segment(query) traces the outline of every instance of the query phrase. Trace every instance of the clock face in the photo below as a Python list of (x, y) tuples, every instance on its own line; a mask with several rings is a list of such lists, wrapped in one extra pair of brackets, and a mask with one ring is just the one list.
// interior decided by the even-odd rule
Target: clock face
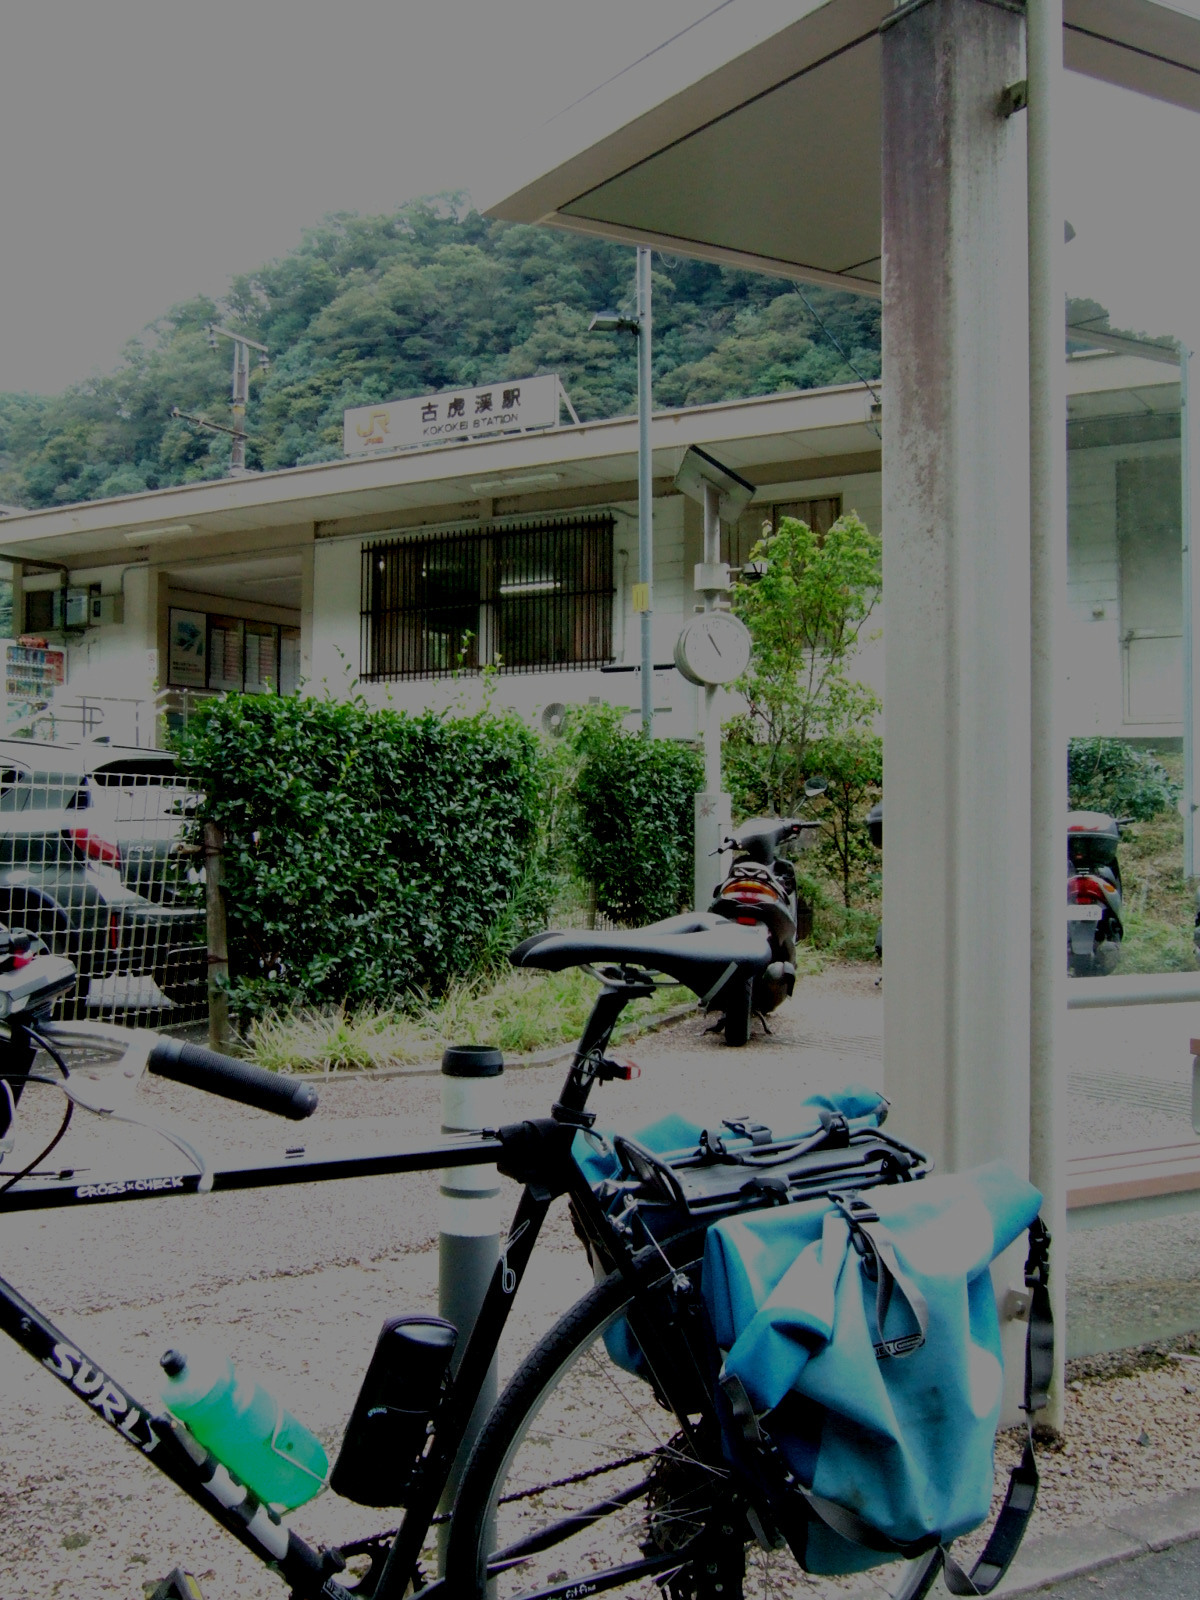
[(744, 624), (727, 611), (711, 611), (695, 615), (685, 625), (676, 644), (675, 659), (681, 673), (692, 682), (703, 685), (718, 685), (732, 682), (744, 673), (749, 664), (751, 653), (751, 637)]

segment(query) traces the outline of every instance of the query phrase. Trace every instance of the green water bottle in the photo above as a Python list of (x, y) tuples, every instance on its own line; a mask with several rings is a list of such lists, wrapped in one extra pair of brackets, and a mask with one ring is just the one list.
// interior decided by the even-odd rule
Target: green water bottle
[(250, 1377), (239, 1377), (230, 1358), (207, 1351), (190, 1360), (174, 1348), (166, 1352), (160, 1363), (166, 1376), (162, 1392), (165, 1406), (207, 1450), (260, 1500), (272, 1506), (291, 1509), (313, 1498), (327, 1483), (329, 1460), (319, 1438), (282, 1407), (262, 1385)]

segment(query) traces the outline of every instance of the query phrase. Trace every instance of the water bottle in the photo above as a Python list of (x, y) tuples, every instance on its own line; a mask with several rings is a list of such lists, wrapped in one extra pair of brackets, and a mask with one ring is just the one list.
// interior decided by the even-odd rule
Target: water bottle
[(411, 1315), (384, 1322), (329, 1481), (334, 1492), (359, 1504), (378, 1508), (402, 1506), (428, 1439), (429, 1424), (440, 1401), (458, 1332), (452, 1323), (431, 1315)]
[(162, 1392), (165, 1406), (207, 1450), (262, 1502), (289, 1510), (313, 1498), (326, 1485), (329, 1461), (318, 1437), (282, 1407), (260, 1383), (249, 1377), (239, 1377), (230, 1358), (206, 1351), (189, 1361), (180, 1351), (168, 1350), (160, 1362), (166, 1377)]

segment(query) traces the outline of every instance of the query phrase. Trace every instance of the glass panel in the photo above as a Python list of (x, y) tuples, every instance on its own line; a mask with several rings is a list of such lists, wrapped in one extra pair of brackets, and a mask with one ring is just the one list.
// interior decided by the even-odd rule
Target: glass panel
[[(1071, 740), (1072, 805), (1127, 816), (1139, 802), (1102, 775), (1115, 762), (1156, 761), (1176, 786), (1184, 783), (1184, 593), (1181, 395), (1177, 340), (1198, 348), (1193, 265), (1200, 237), (1193, 197), (1200, 152), (1200, 117), (1070, 72), (1065, 78), (1062, 189), (1066, 224), (1067, 346), (1068, 601), (1064, 649), (1066, 731)], [(1121, 830), (1117, 917), (1102, 916), (1095, 941), (1072, 923), (1069, 960), (1075, 973), (1159, 971), (1194, 967), (1194, 893), (1183, 877), (1183, 820), (1168, 790), (1158, 811)], [(1116, 742), (1104, 748), (1081, 743), (1095, 737)]]
[(215, 690), (242, 691), (243, 685), (244, 623), (242, 619), (225, 616), (214, 615), (209, 617), (209, 645), (208, 686)]
[(274, 624), (251, 622), (246, 624), (245, 647), (245, 692), (271, 692), (279, 686), (278, 654), (279, 650), (279, 628)]
[(293, 694), (298, 691), (300, 679), (300, 655), (301, 633), (299, 628), (281, 628), (280, 650), (279, 693), (286, 695)]

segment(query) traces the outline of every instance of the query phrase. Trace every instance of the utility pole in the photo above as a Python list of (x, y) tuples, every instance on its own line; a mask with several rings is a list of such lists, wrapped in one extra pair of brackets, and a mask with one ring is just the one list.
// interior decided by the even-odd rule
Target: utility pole
[(217, 349), (221, 336), (233, 342), (232, 394), (233, 436), (229, 469), (231, 477), (245, 475), (245, 421), (249, 382), (250, 348), (259, 351), (259, 367), (265, 371), (270, 364), (266, 346), (241, 334), (210, 323), (207, 330), (208, 342), (211, 348)]

